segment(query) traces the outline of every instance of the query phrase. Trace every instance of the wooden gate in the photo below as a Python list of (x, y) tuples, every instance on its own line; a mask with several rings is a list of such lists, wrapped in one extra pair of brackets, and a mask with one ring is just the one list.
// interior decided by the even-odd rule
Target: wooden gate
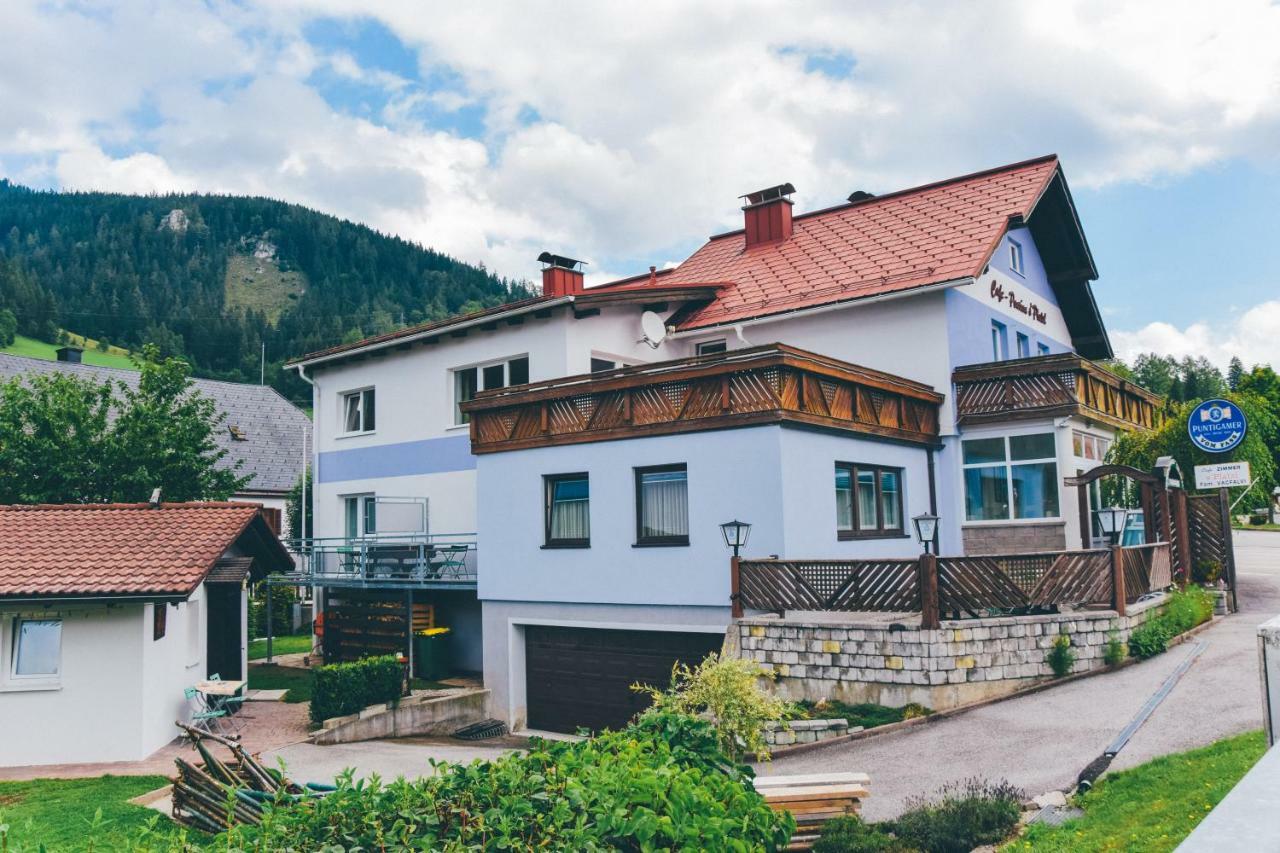
[(1197, 565), (1216, 563), (1220, 568), (1222, 578), (1234, 592), (1236, 584), (1234, 557), (1229, 507), (1226, 496), (1219, 493), (1187, 496), (1187, 520), (1190, 557), (1188, 578), (1195, 578)]

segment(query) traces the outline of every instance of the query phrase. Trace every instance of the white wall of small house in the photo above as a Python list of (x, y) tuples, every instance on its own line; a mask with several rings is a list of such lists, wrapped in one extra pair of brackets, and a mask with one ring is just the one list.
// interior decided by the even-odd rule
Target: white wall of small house
[(165, 637), (154, 641), (151, 603), (54, 605), (50, 607), (3, 607), (0, 612), (5, 629), (0, 635), (0, 659), (6, 676), (13, 671), (13, 636), (10, 619), (15, 616), (62, 619), (59, 677), (39, 686), (21, 684), (8, 677), (0, 687), (0, 766), (129, 761), (146, 757), (179, 734), (173, 722), (189, 715), (183, 689), (204, 678), (205, 642), (201, 635), (196, 656), (189, 655), (187, 633), (191, 612), (200, 610), (199, 624), (203, 632), (203, 596), (197, 593), (192, 601), (169, 609)]

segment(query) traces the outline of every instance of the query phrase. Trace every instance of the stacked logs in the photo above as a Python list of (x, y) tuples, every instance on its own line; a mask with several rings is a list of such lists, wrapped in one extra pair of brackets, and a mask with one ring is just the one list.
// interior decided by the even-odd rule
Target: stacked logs
[[(235, 824), (260, 825), (266, 806), (278, 799), (292, 799), (311, 792), (268, 770), (238, 743), (178, 722), (200, 756), (201, 763), (192, 763), (180, 757), (175, 760), (178, 775), (173, 779), (172, 816), (175, 821), (206, 832), (218, 833)], [(223, 745), (232, 753), (229, 761), (220, 760), (210, 749), (210, 743)]]

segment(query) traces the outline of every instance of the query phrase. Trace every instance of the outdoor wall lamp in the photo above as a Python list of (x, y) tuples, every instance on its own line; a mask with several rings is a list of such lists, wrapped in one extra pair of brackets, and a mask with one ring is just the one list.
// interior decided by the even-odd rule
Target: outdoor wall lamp
[(738, 557), (740, 549), (747, 545), (752, 524), (735, 520), (720, 525), (723, 538), (726, 546), (732, 549), (734, 557)]
[(1129, 510), (1125, 507), (1113, 507), (1099, 509), (1094, 511), (1103, 534), (1110, 540), (1112, 545), (1118, 544), (1124, 530)]
[(931, 545), (935, 539), (939, 518), (936, 514), (925, 513), (913, 517), (912, 521), (918, 541), (924, 548), (926, 553), (930, 552)]

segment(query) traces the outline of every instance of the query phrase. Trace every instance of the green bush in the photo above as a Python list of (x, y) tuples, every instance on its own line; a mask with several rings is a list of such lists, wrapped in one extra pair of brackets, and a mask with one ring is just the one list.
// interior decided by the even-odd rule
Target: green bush
[(813, 853), (907, 853), (908, 849), (904, 847), (891, 835), (877, 825), (864, 822), (857, 816), (843, 816), (827, 821), (822, 827), (819, 838), (812, 848)]
[(1150, 618), (1130, 634), (1128, 646), (1130, 652), (1135, 658), (1146, 659), (1165, 651), (1170, 640), (1211, 618), (1213, 611), (1213, 596), (1201, 587), (1190, 586), (1183, 590), (1177, 590), (1172, 593), (1163, 613)]
[(1125, 644), (1120, 640), (1117, 632), (1113, 631), (1109, 633), (1103, 656), (1104, 662), (1109, 666), (1113, 666), (1117, 665), (1123, 661), (1128, 653)]
[(1130, 633), (1128, 644), (1129, 651), (1135, 658), (1144, 659), (1152, 657), (1165, 651), (1172, 636), (1168, 623), (1159, 617), (1155, 617), (1148, 620)]
[(964, 782), (944, 787), (932, 798), (916, 797), (907, 801), (907, 810), (890, 826), (899, 843), (907, 848), (932, 853), (968, 853), (976, 847), (998, 843), (1011, 836), (1019, 820), (1024, 793), (1005, 782), (993, 783), (978, 779), (971, 779)]
[(1063, 677), (1070, 673), (1076, 659), (1076, 655), (1072, 650), (1070, 637), (1065, 634), (1059, 634), (1053, 641), (1052, 646), (1045, 659), (1056, 677)]
[(394, 656), (387, 656), (366, 658), (355, 662), (333, 664), (317, 667), (312, 670), (312, 697), (310, 705), (310, 720), (318, 724), (329, 718), (353, 714), (372, 704), (394, 701), (403, 695), (404, 665)]
[(868, 729), (912, 718), (931, 715), (933, 711), (927, 707), (913, 703), (897, 708), (871, 703), (860, 703), (850, 704), (839, 700), (828, 699), (815, 702), (803, 700), (796, 704), (796, 713), (793, 718), (808, 719), (846, 719), (851, 727), (861, 726)]
[[(275, 586), (271, 593), (272, 605), (271, 610), (272, 632), (273, 636), (292, 635), (292, 605), (299, 599), (295, 587)], [(249, 628), (251, 639), (267, 637), (266, 597), (267, 584), (261, 583), (250, 597), (248, 605)], [(310, 625), (304, 625), (301, 630), (310, 632)]]
[(751, 769), (731, 762), (719, 749), (717, 732), (707, 721), (680, 715), (648, 714), (626, 729), (574, 743), (534, 739), (528, 752), (467, 765), (438, 763), (433, 776), (412, 781), (353, 780), (350, 772), (339, 778), (337, 790), (326, 797), (276, 808), (259, 828), (236, 828), (214, 842), (215, 849), (240, 850), (618, 850), (784, 850), (795, 827), (791, 814), (775, 812), (753, 788)]

